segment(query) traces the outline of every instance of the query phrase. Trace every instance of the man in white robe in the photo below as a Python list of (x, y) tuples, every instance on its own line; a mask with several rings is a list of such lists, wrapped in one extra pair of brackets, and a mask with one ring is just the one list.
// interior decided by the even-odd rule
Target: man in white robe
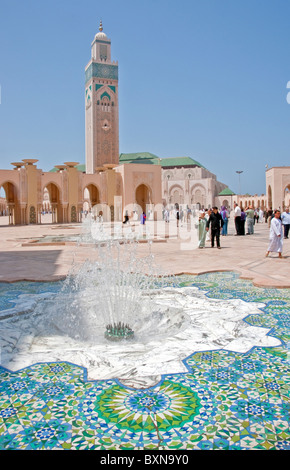
[(268, 249), (266, 256), (268, 256), (270, 252), (278, 252), (279, 254), (279, 258), (282, 258), (283, 237), (282, 224), (282, 223), (280, 219), (280, 211), (275, 209), (274, 216), (271, 221), (270, 229), (270, 233), (269, 240), (270, 238)]

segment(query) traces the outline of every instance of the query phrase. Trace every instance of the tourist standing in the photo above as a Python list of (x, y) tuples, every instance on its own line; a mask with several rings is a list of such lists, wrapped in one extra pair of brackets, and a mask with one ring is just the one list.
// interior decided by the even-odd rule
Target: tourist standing
[(270, 232), (269, 240), (270, 238), (270, 240), (267, 253), (266, 252), (266, 257), (268, 256), (270, 252), (278, 252), (279, 254), (279, 258), (282, 258), (283, 236), (282, 223), (280, 219), (281, 214), (279, 210), (275, 210), (274, 212), (274, 216), (271, 221)]
[(222, 231), (222, 235), (224, 236), (228, 235), (227, 234), (228, 225), (229, 213), (225, 206), (222, 206), (221, 211), (221, 215), (224, 223), (223, 224)]
[(209, 225), (211, 225), (211, 247), (214, 247), (214, 241), (216, 238), (216, 244), (218, 249), (220, 249), (220, 232), (222, 228), (223, 224), (223, 220), (221, 215), (218, 211), (218, 207), (213, 207), (213, 210), (209, 217), (209, 218), (206, 224), (206, 231), (210, 230), (209, 229)]
[(271, 221), (272, 219), (273, 211), (270, 207), (267, 212), (267, 217), (268, 227), (270, 228)]
[(178, 206), (176, 209), (176, 215), (177, 227), (179, 227), (180, 213)]
[(204, 248), (205, 244), (206, 236), (207, 233), (206, 228), (206, 224), (207, 222), (205, 218), (205, 213), (204, 211), (200, 211), (199, 217), (198, 230), (199, 243), (198, 244), (199, 248)]
[(246, 213), (245, 213), (243, 208), (241, 208), (241, 222), (240, 229), (241, 235), (245, 235), (245, 227), (246, 217)]
[(129, 223), (130, 224), (128, 211), (126, 211), (124, 218), (123, 224)]
[(241, 209), (238, 205), (237, 203), (234, 203), (235, 221), (236, 235), (241, 235)]
[(167, 208), (166, 207), (164, 214), (165, 222), (168, 223), (169, 223), (169, 212)]
[(257, 221), (258, 224), (259, 220), (259, 213), (257, 209), (255, 209), (254, 212), (254, 225)]
[(289, 207), (287, 207), (283, 213), (282, 212), (281, 218), (284, 231), (284, 238), (287, 239), (288, 239), (288, 237), (290, 226), (290, 218)]
[[(205, 216), (206, 222), (208, 221), (210, 216), (212, 212), (212, 210), (210, 207), (209, 209), (205, 209)], [(210, 236), (208, 231), (207, 230), (206, 238), (206, 242), (209, 242), (210, 240)]]
[(247, 230), (247, 234), (249, 235), (254, 234), (254, 211), (252, 206), (250, 204), (246, 211)]
[(145, 225), (146, 219), (146, 215), (144, 211), (143, 211), (141, 215), (141, 217), (140, 221), (142, 225)]

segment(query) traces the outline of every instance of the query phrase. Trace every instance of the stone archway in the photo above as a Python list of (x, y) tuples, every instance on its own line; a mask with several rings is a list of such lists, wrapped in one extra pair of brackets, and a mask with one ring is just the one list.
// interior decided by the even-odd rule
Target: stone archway
[(142, 211), (146, 212), (146, 206), (151, 204), (152, 202), (152, 194), (151, 190), (148, 186), (144, 184), (140, 184), (136, 189), (135, 194), (135, 200), (137, 205), (141, 207)]
[(191, 204), (195, 205), (200, 208), (203, 209), (205, 208), (206, 202), (206, 192), (205, 188), (201, 185), (199, 184), (195, 184), (191, 189)]
[(4, 186), (0, 186), (0, 216), (8, 216), (8, 209), (6, 197), (6, 193), (3, 187)]
[(25, 211), (25, 207), (21, 208), (18, 200), (17, 193), (17, 188), (14, 183), (10, 182), (11, 181), (7, 181), (1, 184), (1, 188), (2, 187), (5, 193), (6, 202), (7, 206), (8, 220), (9, 225), (22, 224), (26, 222)]
[(56, 184), (51, 182), (51, 183), (47, 184), (46, 187), (49, 196), (49, 200), (52, 214), (52, 223), (59, 223), (63, 222), (64, 218), (63, 213), (60, 202), (60, 191), (57, 185)]
[(100, 195), (99, 190), (97, 186), (91, 183), (87, 186), (86, 186), (85, 190), (87, 190), (88, 194), (89, 203), (90, 209), (97, 204), (101, 203), (100, 202)]
[(197, 205), (198, 207), (202, 209), (205, 208), (206, 199), (205, 194), (205, 192), (203, 188), (199, 186), (198, 186), (194, 188), (193, 187), (191, 194), (191, 203)]
[(182, 187), (179, 185), (175, 184), (170, 188), (169, 197), (169, 203), (175, 205), (173, 206), (178, 205), (184, 204), (184, 191)]

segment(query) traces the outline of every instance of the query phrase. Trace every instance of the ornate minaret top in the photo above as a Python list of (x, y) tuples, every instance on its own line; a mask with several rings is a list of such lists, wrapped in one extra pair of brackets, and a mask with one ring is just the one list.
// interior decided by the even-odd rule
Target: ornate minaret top
[(95, 35), (94, 40), (92, 43), (92, 60), (96, 62), (105, 62), (110, 63), (111, 61), (111, 41), (104, 32), (103, 29), (102, 21), (100, 21), (99, 30), (99, 32)]

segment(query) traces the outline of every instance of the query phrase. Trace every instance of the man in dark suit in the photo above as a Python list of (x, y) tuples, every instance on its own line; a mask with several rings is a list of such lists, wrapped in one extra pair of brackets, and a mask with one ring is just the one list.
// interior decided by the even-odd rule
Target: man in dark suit
[(213, 210), (208, 220), (206, 225), (206, 229), (208, 232), (210, 224), (211, 226), (211, 247), (214, 247), (214, 241), (216, 237), (216, 240), (217, 248), (220, 249), (220, 232), (223, 226), (223, 220), (221, 215), (218, 211), (218, 207), (213, 207)]

